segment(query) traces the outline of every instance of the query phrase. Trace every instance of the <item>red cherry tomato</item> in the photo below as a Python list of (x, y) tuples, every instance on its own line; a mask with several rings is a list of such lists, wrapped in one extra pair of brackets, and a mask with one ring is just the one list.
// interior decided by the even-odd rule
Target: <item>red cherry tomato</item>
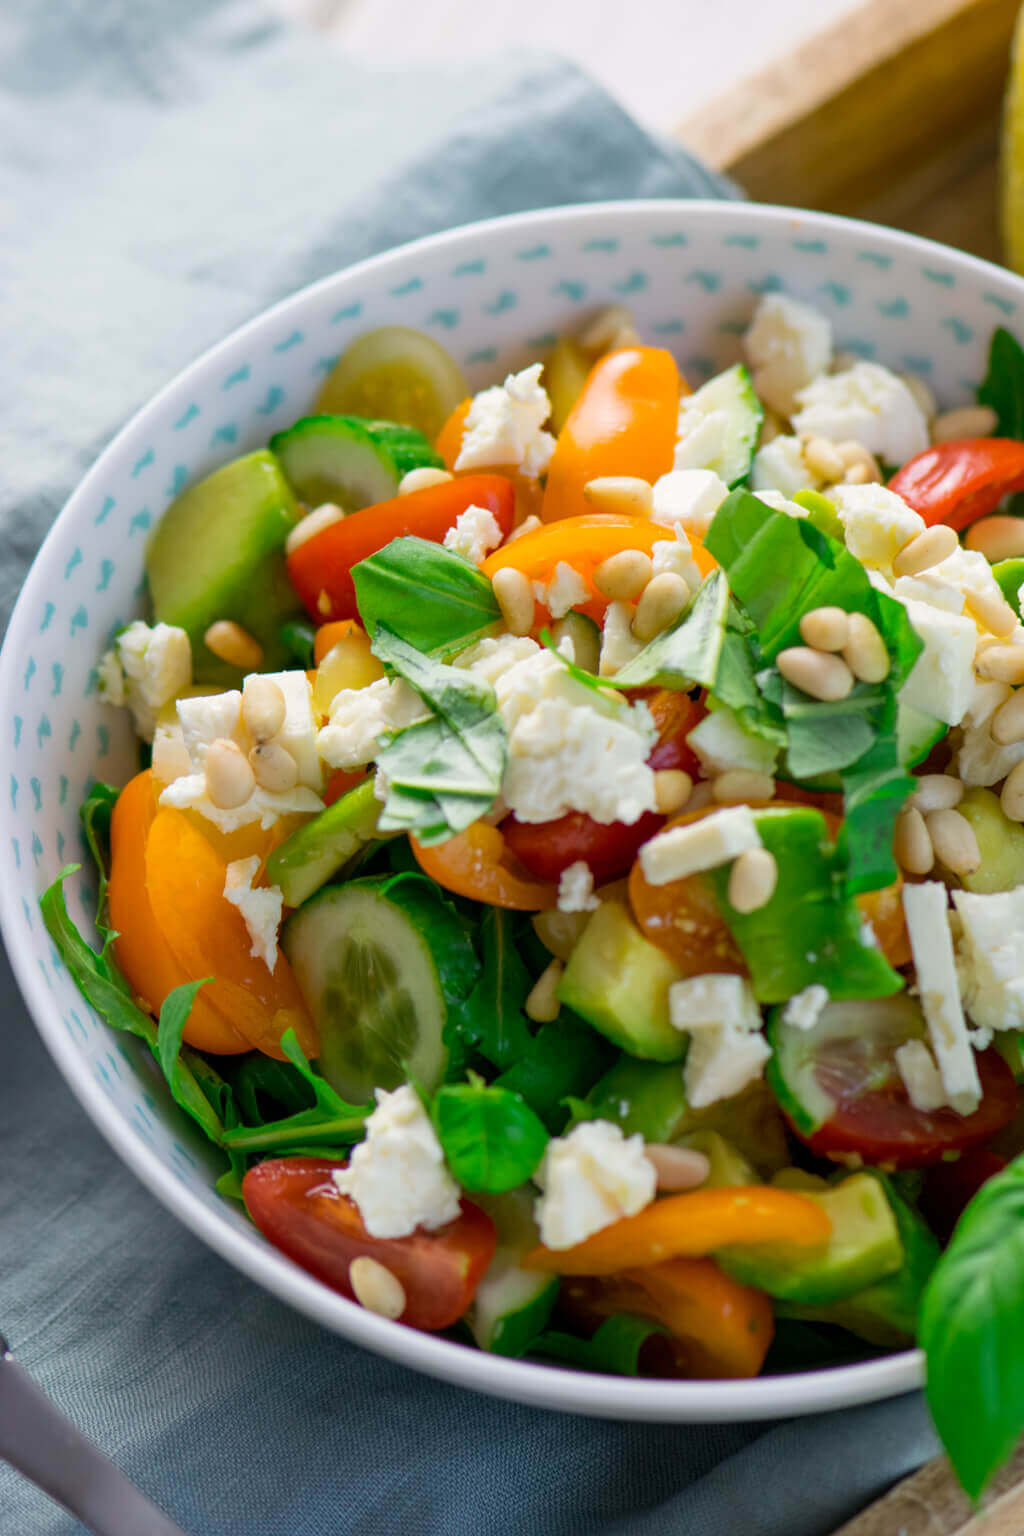
[(959, 531), (994, 510), (1006, 495), (1024, 488), (1024, 444), (1004, 438), (980, 438), (944, 442), (928, 448), (905, 463), (889, 482), (889, 487), (922, 516), (927, 524), (946, 523)]
[(925, 1178), (919, 1204), (925, 1219), (942, 1242), (948, 1241), (963, 1211), (984, 1184), (1007, 1166), (1007, 1160), (985, 1146), (977, 1146), (969, 1149), (954, 1161), (941, 1162), (930, 1168)]
[[(838, 1105), (832, 1117), (809, 1137), (801, 1137), (814, 1153), (833, 1158), (838, 1154), (858, 1153), (868, 1163), (904, 1168), (923, 1167), (940, 1162), (946, 1153), (965, 1149), (986, 1141), (1011, 1120), (1017, 1110), (1018, 1090), (1011, 1070), (998, 1052), (991, 1048), (976, 1057), (982, 1092), (980, 1106), (966, 1117), (948, 1108), (927, 1112), (913, 1108), (895, 1065), (880, 1083), (879, 1061), (869, 1062), (855, 1050), (842, 1054), (834, 1052), (818, 1066), (819, 1079)], [(865, 1067), (872, 1069), (866, 1082)], [(827, 1069), (827, 1082), (821, 1075)]]
[(468, 475), (382, 502), (350, 514), (304, 542), (287, 557), (288, 572), (294, 588), (315, 622), (359, 617), (351, 568), (398, 537), (411, 535), (439, 543), (470, 504), (491, 511), (505, 536), (512, 530), (516, 497), (512, 483), (502, 475)]
[(464, 1200), (458, 1218), (434, 1232), (419, 1229), (404, 1238), (384, 1239), (368, 1235), (356, 1205), (338, 1190), (330, 1175), (339, 1164), (328, 1159), (294, 1157), (263, 1162), (250, 1170), (243, 1179), (243, 1194), (248, 1212), (263, 1235), (303, 1268), (340, 1293), (354, 1300), (348, 1272), (352, 1259), (366, 1255), (380, 1262), (401, 1282), (407, 1301), (399, 1320), (415, 1328), (434, 1332), (452, 1325), (465, 1311), (495, 1251), (496, 1233), (492, 1219), (476, 1206)]
[[(597, 886), (628, 873), (640, 847), (660, 829), (666, 819), (656, 812), (646, 812), (634, 823), (599, 823), (586, 813), (573, 811), (545, 823), (524, 823), (509, 815), (500, 825), (507, 847), (532, 874), (545, 881), (557, 882), (563, 870), (580, 860), (588, 865)], [(647, 760), (653, 769), (682, 769), (696, 778), (699, 771), (698, 759), (686, 743), (686, 737), (707, 711), (704, 706), (678, 690), (656, 689), (642, 695), (659, 729), (659, 739)]]

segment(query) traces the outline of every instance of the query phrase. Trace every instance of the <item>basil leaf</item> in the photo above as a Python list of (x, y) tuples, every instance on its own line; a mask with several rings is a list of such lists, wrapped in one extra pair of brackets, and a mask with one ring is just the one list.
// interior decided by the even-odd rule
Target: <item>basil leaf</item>
[(531, 1344), (529, 1352), (586, 1370), (611, 1374), (636, 1376), (639, 1372), (640, 1355), (644, 1344), (654, 1335), (668, 1336), (668, 1330), (662, 1325), (647, 1318), (626, 1314), (616, 1314), (603, 1321), (589, 1341), (551, 1329), (543, 1333)]
[(994, 409), (998, 418), (997, 435), (1024, 441), (1024, 352), (1014, 336), (1003, 327), (998, 327), (993, 334), (990, 346), (987, 374), (977, 392), (978, 402)]
[(1011, 1455), (1024, 1428), (1024, 1158), (1019, 1157), (982, 1187), (964, 1213), (925, 1290), (918, 1335), (927, 1357), (927, 1399), (936, 1428), (966, 1493), (977, 1499), (994, 1471)]
[(787, 735), (780, 708), (781, 696), (773, 698), (759, 687), (751, 647), (753, 643), (749, 633), (750, 621), (734, 603), (730, 603), (729, 616), (713, 691), (713, 702), (725, 705), (733, 712), (744, 729), (780, 747), (785, 745)]
[(915, 782), (900, 762), (896, 733), (897, 708), (895, 698), (891, 697), (876, 727), (876, 739), (862, 757), (840, 773), (844, 801), (844, 817), (838, 840), (838, 851), (845, 868), (845, 886), (850, 894), (884, 888), (897, 880), (898, 872), (892, 849), (896, 818)]
[(465, 999), (449, 1008), (447, 1026), (470, 1049), (477, 1052), (500, 1071), (507, 1068), (529, 1051), (533, 1041), (522, 1009), (534, 983), (516, 946), (512, 913), (498, 908), (487, 908), (480, 923), (479, 934), (482, 968), (479, 980)]
[(654, 685), (686, 690), (696, 685), (714, 688), (722, 648), (729, 602), (729, 588), (721, 571), (716, 571), (707, 577), (675, 624), (654, 639), (607, 682), (616, 687)]
[(569, 1115), (564, 1103), (570, 1096), (583, 1099), (620, 1053), (605, 1038), (564, 1006), (555, 1022), (541, 1026), (520, 1058), (495, 1080), (496, 1085), (515, 1090), (523, 1097), (552, 1134), (557, 1134), (565, 1125)]
[(542, 1157), (549, 1137), (543, 1124), (518, 1093), (505, 1088), (486, 1085), (479, 1077), (467, 1083), (443, 1085), (433, 1096), (431, 1116), (449, 1168), (459, 1184), (469, 1191), (500, 1193), (518, 1187), (532, 1176)]
[(488, 634), (501, 619), (501, 612), (488, 578), (464, 559), (436, 543), (410, 536), (397, 539), (353, 567), (352, 574), (360, 616), (369, 635), (374, 635), (380, 623), (385, 622), (390, 630), (421, 652), (453, 652)]

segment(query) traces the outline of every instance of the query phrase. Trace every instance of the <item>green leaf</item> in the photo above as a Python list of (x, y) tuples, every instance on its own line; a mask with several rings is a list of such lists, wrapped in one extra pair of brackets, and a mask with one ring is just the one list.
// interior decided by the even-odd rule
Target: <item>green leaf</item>
[(997, 327), (991, 339), (987, 374), (977, 393), (978, 402), (995, 410), (998, 420), (996, 432), (998, 436), (1024, 441), (1024, 351), (1013, 335), (1003, 327)]
[(499, 908), (487, 908), (480, 922), (479, 939), (482, 967), (480, 979), (465, 999), (449, 1008), (446, 1029), (458, 1036), (469, 1049), (478, 1053), (499, 1070), (506, 1070), (530, 1050), (533, 1041), (522, 1009), (534, 983), (520, 955), (515, 939), (513, 914)]
[(500, 1193), (517, 1187), (530, 1179), (542, 1157), (549, 1137), (543, 1124), (518, 1093), (506, 1088), (489, 1086), (476, 1076), (469, 1083), (444, 1085), (435, 1093), (430, 1112), (449, 1168), (459, 1184), (469, 1191)]
[(1010, 1457), (1024, 1429), (1024, 1158), (1020, 1157), (983, 1186), (964, 1213), (925, 1290), (918, 1335), (927, 1359), (927, 1399), (935, 1425), (964, 1488), (973, 1499), (978, 1497), (995, 1470)]
[(314, 667), (315, 628), (307, 619), (292, 619), (281, 625), (279, 631), (279, 637), (290, 661), (297, 668), (308, 671)]
[(229, 1074), (235, 1101), (241, 1119), (251, 1124), (265, 1123), (313, 1107), (315, 1101), (313, 1092), (305, 1078), (287, 1061), (279, 1061), (260, 1052), (226, 1059), (224, 1071)]
[(617, 688), (652, 685), (686, 690), (696, 685), (714, 689), (724, 637), (729, 603), (729, 588), (721, 571), (716, 571), (707, 577), (681, 616), (672, 627), (660, 634), (608, 681)]
[(568, 1118), (565, 1102), (570, 1096), (582, 1099), (620, 1054), (612, 1044), (564, 1006), (555, 1021), (541, 1026), (520, 1058), (495, 1080), (496, 1085), (513, 1089), (523, 1097), (552, 1134), (560, 1133)]
[(106, 955), (115, 935), (107, 923), (107, 887), (110, 862), (110, 832), (113, 810), (120, 793), (118, 789), (104, 782), (96, 782), (78, 809), (87, 843), (97, 871), (97, 895), (95, 924), (103, 944), (102, 959), (111, 980), (128, 988), (115, 965), (106, 963)]
[(898, 873), (892, 849), (896, 818), (915, 782), (900, 762), (896, 731), (897, 708), (895, 698), (890, 697), (877, 725), (875, 740), (862, 757), (840, 773), (844, 802), (844, 817), (838, 840), (838, 852), (845, 869), (845, 886), (850, 894), (885, 888), (896, 880)]
[(668, 1330), (662, 1325), (647, 1318), (626, 1314), (616, 1314), (603, 1321), (589, 1341), (552, 1330), (543, 1333), (531, 1344), (529, 1352), (582, 1369), (601, 1373), (638, 1376), (641, 1350), (646, 1342), (655, 1335), (668, 1336)]
[(459, 556), (439, 544), (414, 537), (402, 537), (353, 567), (352, 574), (360, 616), (371, 637), (382, 622), (395, 634), (419, 651), (449, 653), (467, 646), (492, 630), (502, 617), (488, 578)]
[(256, 1125), (240, 1124), (225, 1131), (222, 1144), (231, 1151), (250, 1153), (274, 1151), (293, 1155), (314, 1149), (318, 1155), (327, 1155), (327, 1149), (360, 1140), (366, 1119), (373, 1109), (372, 1103), (359, 1106), (348, 1104), (313, 1068), (299, 1046), (294, 1030), (290, 1029), (282, 1036), (281, 1046), (289, 1062), (313, 1094), (313, 1106), (278, 1120)]

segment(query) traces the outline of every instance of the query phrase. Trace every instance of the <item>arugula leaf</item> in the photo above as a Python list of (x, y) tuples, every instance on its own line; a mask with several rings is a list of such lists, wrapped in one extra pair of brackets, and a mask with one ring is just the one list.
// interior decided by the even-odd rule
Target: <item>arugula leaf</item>
[(459, 1184), (469, 1191), (501, 1193), (523, 1185), (536, 1170), (548, 1141), (548, 1133), (539, 1118), (518, 1093), (503, 1087), (489, 1086), (478, 1075), (471, 1074), (468, 1083), (444, 1085), (435, 1093), (430, 1113), (449, 1167)]
[(279, 1120), (253, 1126), (241, 1124), (224, 1131), (222, 1143), (226, 1149), (246, 1153), (274, 1151), (295, 1154), (298, 1150), (316, 1148), (318, 1153), (326, 1148), (355, 1141), (361, 1138), (366, 1119), (373, 1109), (373, 1103), (357, 1106), (345, 1102), (327, 1081), (315, 1072), (299, 1046), (294, 1030), (290, 1029), (281, 1037), (281, 1046), (288, 1060), (313, 1094), (313, 1106)]
[(353, 567), (352, 572), (360, 618), (371, 637), (385, 620), (390, 630), (419, 651), (451, 654), (489, 633), (501, 619), (501, 612), (488, 578), (462, 558), (438, 544), (411, 536), (397, 539)]
[(559, 1134), (568, 1119), (566, 1100), (570, 1097), (583, 1098), (619, 1055), (617, 1048), (564, 1006), (555, 1022), (541, 1026), (520, 1058), (494, 1081), (497, 1086), (513, 1089), (521, 1095), (552, 1134)]
[(640, 1355), (644, 1344), (655, 1335), (668, 1336), (668, 1330), (662, 1325), (647, 1318), (624, 1313), (613, 1315), (604, 1321), (588, 1341), (554, 1330), (544, 1332), (531, 1344), (529, 1352), (581, 1369), (609, 1374), (636, 1376), (639, 1372)]
[(977, 1499), (994, 1471), (1011, 1455), (1024, 1428), (1024, 1157), (1019, 1157), (984, 1185), (965, 1211), (924, 1292), (918, 1337), (927, 1361), (926, 1399), (940, 1437), (967, 1494)]
[(534, 983), (520, 955), (515, 939), (513, 914), (508, 911), (490, 907), (485, 910), (479, 926), (479, 940), (482, 963), (481, 975), (473, 989), (463, 1000), (449, 1007), (447, 1029), (500, 1070), (508, 1068), (529, 1051), (533, 1041), (522, 1009)]
[(729, 588), (722, 571), (716, 571), (707, 577), (675, 624), (647, 644), (643, 650), (607, 681), (616, 688), (652, 685), (687, 690), (695, 685), (714, 688), (722, 649), (729, 603)]
[[(97, 871), (96, 928), (103, 942), (101, 957), (104, 961), (115, 934), (107, 924), (106, 898), (110, 857), (110, 832), (113, 810), (120, 793), (118, 789), (104, 782), (96, 782), (78, 809), (87, 843)], [(128, 988), (116, 967), (111, 964), (107, 968), (110, 979)]]
[(987, 374), (977, 392), (977, 402), (994, 408), (998, 418), (997, 435), (1024, 441), (1024, 352), (1014, 336), (1005, 327), (998, 327), (993, 334), (990, 346)]
[(234, 1098), (241, 1120), (251, 1124), (263, 1123), (310, 1108), (315, 1102), (313, 1093), (305, 1079), (288, 1061), (279, 1061), (258, 1052), (227, 1060), (225, 1069), (229, 1074)]

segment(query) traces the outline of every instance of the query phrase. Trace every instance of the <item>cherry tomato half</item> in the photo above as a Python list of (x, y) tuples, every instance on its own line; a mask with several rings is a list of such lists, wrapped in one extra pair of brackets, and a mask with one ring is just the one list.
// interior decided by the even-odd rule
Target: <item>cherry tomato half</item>
[(367, 1233), (355, 1203), (338, 1190), (330, 1175), (340, 1165), (329, 1159), (296, 1157), (262, 1162), (248, 1172), (243, 1181), (243, 1195), (249, 1214), (265, 1237), (307, 1271), (341, 1294), (354, 1299), (348, 1271), (352, 1260), (365, 1254), (383, 1264), (401, 1283), (407, 1300), (399, 1321), (430, 1332), (446, 1328), (463, 1315), (494, 1253), (497, 1235), (491, 1217), (464, 1199), (459, 1217), (434, 1232), (418, 1229), (406, 1238), (378, 1239)]
[(890, 480), (889, 487), (922, 516), (927, 524), (946, 523), (959, 531), (994, 510), (1007, 494), (1024, 488), (1024, 444), (1006, 438), (981, 438), (950, 441), (934, 445), (908, 461)]
[(939, 1162), (930, 1168), (926, 1174), (919, 1203), (922, 1214), (941, 1242), (948, 1242), (961, 1214), (981, 1187), (1007, 1166), (1007, 1160), (984, 1145), (970, 1147), (956, 1160)]
[(500, 475), (468, 475), (385, 501), (352, 513), (305, 541), (287, 557), (288, 574), (297, 593), (315, 622), (359, 617), (351, 568), (399, 537), (413, 535), (439, 544), (458, 518), (471, 504), (491, 511), (506, 537), (513, 526), (516, 493), (510, 481)]
[(424, 846), (410, 835), (410, 846), (423, 871), (445, 888), (465, 897), (509, 910), (540, 911), (554, 905), (557, 897), (556, 885), (532, 878), (507, 846), (502, 830), (478, 820), (456, 836), (436, 845)]

